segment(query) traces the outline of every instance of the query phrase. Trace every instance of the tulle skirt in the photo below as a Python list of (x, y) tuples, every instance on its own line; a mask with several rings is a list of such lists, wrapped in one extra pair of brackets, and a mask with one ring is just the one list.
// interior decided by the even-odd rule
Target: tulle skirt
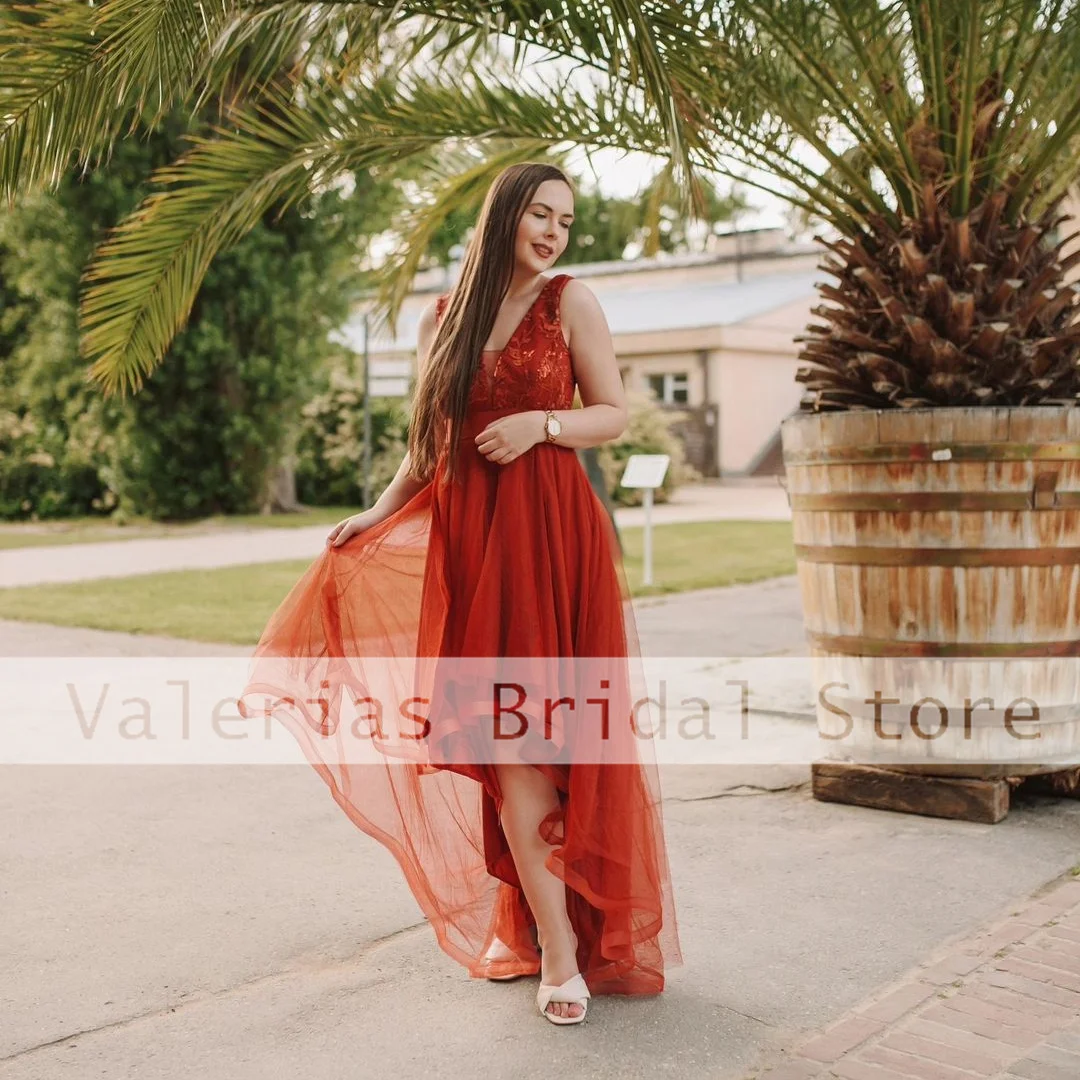
[[(491, 753), (490, 703), (469, 690), (469, 665), (506, 662), (515, 673), (565, 681), (566, 665), (614, 675), (615, 721), (630, 705), (639, 659), (637, 635), (614, 530), (573, 449), (542, 443), (506, 466), (489, 463), (475, 448), (474, 435), (508, 409), (471, 413), (458, 447), (460, 476), (444, 485), (442, 471), (391, 517), (318, 557), (276, 610), (259, 641), (240, 705), (244, 716), (273, 715), (287, 726), (350, 820), (392, 851), (444, 951), (476, 977), (537, 972), (540, 962), (532, 942), (533, 919), (500, 820), (502, 793)], [(578, 724), (564, 707), (541, 713), (531, 704), (514, 711), (545, 734), (527, 760), (552, 780), (560, 804), (539, 825), (550, 850), (546, 866), (567, 884), (567, 911), (577, 935), (579, 967), (593, 994), (647, 994), (662, 991), (666, 970), (681, 963), (655, 756), (647, 739), (631, 737), (617, 721), (597, 740), (597, 723)], [(406, 710), (377, 711), (374, 703), (423, 701), (427, 691), (425, 717)], [(496, 936), (515, 956), (493, 964), (484, 956)]]

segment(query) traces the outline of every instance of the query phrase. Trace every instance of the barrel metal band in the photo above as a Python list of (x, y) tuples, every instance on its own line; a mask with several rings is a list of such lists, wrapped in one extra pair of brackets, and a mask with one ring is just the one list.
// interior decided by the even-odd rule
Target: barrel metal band
[(783, 457), (786, 465), (840, 465), (856, 463), (940, 463), (954, 461), (1080, 461), (1080, 441), (1045, 443), (973, 442), (891, 443), (784, 450)]
[(852, 635), (837, 635), (807, 630), (807, 638), (812, 646), (819, 649), (848, 656), (881, 657), (958, 657), (1014, 658), (1037, 657), (1080, 657), (1080, 640), (1029, 642), (969, 642), (901, 641)]
[(976, 567), (1069, 566), (1080, 565), (1080, 547), (1012, 548), (979, 547), (957, 548), (907, 548), (857, 545), (817, 545), (795, 544), (797, 559), (809, 563), (858, 566), (903, 567)]
[(846, 493), (802, 493), (789, 491), (788, 499), (792, 510), (809, 511), (880, 511), (903, 512), (930, 511), (1003, 511), (1041, 509), (1051, 510), (1080, 509), (1080, 491), (1055, 491), (1048, 505), (1033, 506), (1034, 498), (1031, 492), (991, 492), (987, 491), (965, 492), (917, 492), (895, 493), (862, 492)]

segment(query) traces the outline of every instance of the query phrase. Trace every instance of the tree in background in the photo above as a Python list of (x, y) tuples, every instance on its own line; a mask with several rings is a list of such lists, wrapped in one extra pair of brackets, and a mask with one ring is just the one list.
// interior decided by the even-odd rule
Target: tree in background
[(279, 462), (290, 455), (299, 424), (300, 409), (309, 394), (315, 373), (331, 351), (327, 333), (344, 320), (359, 290), (350, 269), (354, 235), (339, 235), (342, 221), (350, 218), (336, 192), (324, 193), (310, 215), (291, 207), (277, 220), (262, 221), (233, 248), (215, 258), (197, 298), (190, 321), (170, 347), (169, 359), (127, 403), (117, 437), (116, 460), (122, 505), (157, 518), (193, 518), (215, 513), (250, 513), (276, 500), (287, 508), (294, 502), (291, 490), (270, 490)]
[(169, 346), (170, 363), (154, 373), (138, 396), (105, 398), (88, 378), (78, 345), (78, 302), (81, 271), (105, 232), (129, 214), (146, 194), (149, 175), (181, 151), (186, 137), (185, 118), (173, 113), (151, 131), (119, 141), (110, 160), (81, 177), (71, 172), (53, 193), (33, 195), (0, 214), (0, 350), (0, 517), (50, 517), (112, 512), (172, 519), (257, 510), (274, 501), (289, 503), (292, 489), (273, 491), (273, 483), (299, 429), (300, 411), (318, 367), (331, 350), (326, 333), (343, 322), (365, 283), (358, 265), (368, 233), (395, 191), (365, 175), (352, 178), (352, 191), (327, 190), (302, 210), (291, 206), (279, 217), (271, 212), (236, 245), (213, 261), (187, 325)]
[(693, 230), (702, 234), (702, 250), (706, 250), (708, 238), (717, 233), (719, 224), (733, 222), (737, 213), (748, 208), (745, 191), (734, 186), (728, 195), (721, 195), (714, 185), (695, 175), (691, 181), (694, 191), (695, 212), (691, 215), (682, 214), (678, 188), (670, 164), (660, 170), (646, 187), (640, 202), (640, 226), (638, 232), (638, 245), (643, 256), (653, 256), (658, 253), (693, 250), (697, 243), (690, 237)]
[[(109, 162), (81, 178), (70, 175), (55, 193), (34, 195), (0, 217), (0, 353), (5, 359), (0, 376), (0, 518), (51, 517), (113, 512), (118, 521), (134, 514), (171, 519), (262, 509), (292, 509), (300, 503), (359, 505), (361, 492), (359, 422), (362, 406), (362, 377), (337, 393), (333, 414), (326, 410), (330, 350), (325, 332), (344, 320), (366, 277), (354, 267), (398, 199), (403, 176), (378, 184), (368, 176), (353, 177), (347, 189), (327, 192), (306, 216), (291, 208), (279, 222), (269, 219), (216, 258), (202, 285), (190, 320), (170, 346), (168, 363), (155, 371), (137, 396), (105, 399), (87, 379), (78, 352), (77, 302), (80, 272), (101, 236), (139, 202), (151, 170), (179, 151), (185, 131), (175, 116), (147, 138), (123, 140)], [(572, 262), (617, 259), (647, 231), (644, 203), (584, 191), (577, 199)], [(447, 217), (431, 245), (426, 262), (438, 266), (466, 239), (476, 211), (470, 206)], [(376, 422), (374, 489), (393, 476), (403, 450), (400, 438), (383, 438)], [(403, 421), (401, 404), (393, 404), (396, 425)], [(333, 415), (337, 430), (327, 430), (327, 416)], [(597, 492), (608, 502), (609, 483)]]

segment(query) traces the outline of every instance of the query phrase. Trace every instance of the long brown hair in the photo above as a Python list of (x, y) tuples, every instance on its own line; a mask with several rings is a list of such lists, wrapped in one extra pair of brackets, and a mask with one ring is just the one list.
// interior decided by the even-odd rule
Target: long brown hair
[[(411, 476), (425, 482), (432, 479), (444, 438), (455, 448), (466, 416), (470, 391), (480, 364), (484, 345), (494, 325), (512, 279), (518, 226), (525, 209), (530, 205), (540, 184), (553, 178), (573, 187), (561, 169), (548, 163), (528, 162), (511, 165), (498, 175), (487, 192), (455, 286), (451, 290), (415, 393), (408, 435)], [(448, 453), (446, 479), (454, 477), (456, 453)]]

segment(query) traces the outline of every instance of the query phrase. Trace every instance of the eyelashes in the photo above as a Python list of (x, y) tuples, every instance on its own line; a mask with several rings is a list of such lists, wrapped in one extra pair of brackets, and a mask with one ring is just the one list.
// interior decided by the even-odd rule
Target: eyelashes
[[(533, 216), (537, 218), (543, 218), (547, 216), (541, 212), (533, 212)], [(569, 231), (570, 226), (569, 223), (562, 222), (561, 225), (565, 230)]]

